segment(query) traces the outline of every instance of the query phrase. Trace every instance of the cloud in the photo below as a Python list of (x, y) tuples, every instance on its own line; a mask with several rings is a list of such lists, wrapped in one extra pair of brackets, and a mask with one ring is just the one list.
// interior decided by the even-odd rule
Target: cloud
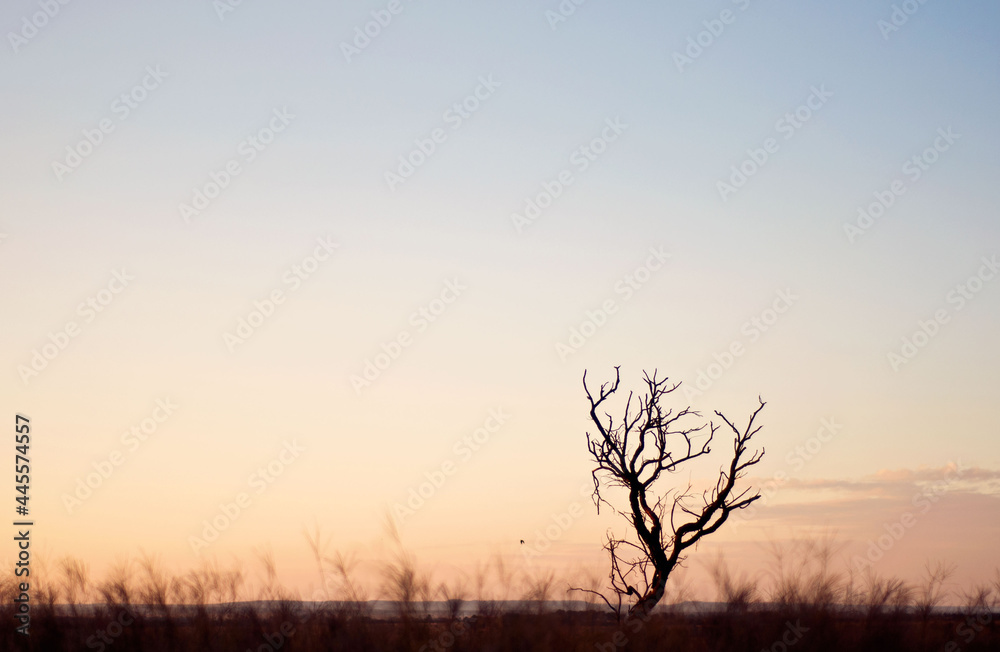
[[(920, 537), (931, 549), (944, 532), (953, 542), (959, 532), (965, 542), (988, 545), (989, 538), (1000, 534), (1000, 477), (1000, 471), (952, 464), (940, 467), (912, 469), (883, 470), (860, 479), (833, 479), (791, 480), (763, 492), (764, 496), (756, 510), (737, 516), (734, 520), (743, 521), (739, 527), (744, 530), (786, 528), (795, 531), (835, 531), (848, 539), (865, 540), (880, 533), (888, 524), (897, 523), (906, 513), (922, 524)], [(757, 486), (767, 487), (765, 483), (756, 482)]]
[[(852, 495), (856, 498), (876, 499), (883, 498), (896, 498), (939, 485), (946, 485), (949, 492), (961, 492), (982, 494), (990, 496), (1000, 496), (1000, 470), (986, 469), (978, 467), (968, 467), (959, 462), (937, 467), (923, 467), (916, 469), (882, 469), (871, 475), (858, 479), (788, 479), (774, 493), (783, 495), (784, 503), (793, 494), (803, 494), (811, 492), (839, 492)], [(757, 486), (764, 486), (773, 481), (754, 478), (749, 481)]]

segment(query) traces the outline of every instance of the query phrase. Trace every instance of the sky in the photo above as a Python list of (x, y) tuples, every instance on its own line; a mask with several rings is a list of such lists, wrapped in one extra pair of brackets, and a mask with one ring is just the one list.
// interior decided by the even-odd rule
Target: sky
[[(271, 546), (290, 585), (306, 588), (311, 567), (303, 529), (319, 526), (337, 549), (370, 552), (386, 545), (388, 517), (406, 548), (441, 573), (460, 572), (493, 555), (604, 574), (603, 532), (625, 525), (589, 502), (584, 374), (599, 385), (621, 368), (623, 385), (638, 391), (644, 369), (683, 383), (671, 399), (743, 423), (762, 397), (765, 457), (748, 480), (765, 489), (759, 510), (694, 552), (693, 567), (717, 549), (753, 568), (769, 543), (836, 534), (848, 562), (891, 538), (871, 565), (880, 572), (914, 575), (929, 558), (953, 560), (961, 583), (992, 572), (1000, 526), (998, 221), (998, 6), (988, 2), (636, 2), (270, 2), (74, 3), (14, 0), (0, 8), (3, 150), (0, 166), (0, 319), (3, 410), (31, 418), (31, 506), (36, 550), (52, 559), (77, 554), (98, 568), (145, 550), (178, 569)], [(677, 473), (676, 484), (709, 482), (730, 448), (719, 444), (711, 461)]]

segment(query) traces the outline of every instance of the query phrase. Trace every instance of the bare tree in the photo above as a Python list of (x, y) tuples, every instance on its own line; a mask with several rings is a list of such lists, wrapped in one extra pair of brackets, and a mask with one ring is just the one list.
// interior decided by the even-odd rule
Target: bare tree
[[(593, 470), (594, 500), (599, 512), (602, 502), (628, 520), (636, 539), (615, 537), (609, 530), (605, 547), (610, 557), (610, 589), (615, 595), (610, 599), (602, 593), (587, 589), (574, 589), (598, 595), (621, 618), (647, 615), (663, 597), (668, 576), (683, 560), (685, 551), (720, 528), (734, 510), (745, 508), (760, 497), (759, 491), (747, 489), (737, 492), (735, 487), (748, 468), (758, 463), (763, 455), (763, 448), (747, 457), (747, 445), (760, 428), (753, 425), (765, 404), (762, 399), (742, 431), (720, 413), (714, 412), (723, 423), (704, 422), (700, 414), (688, 407), (675, 411), (664, 406), (664, 398), (681, 385), (644, 372), (646, 392), (639, 397), (630, 392), (618, 421), (605, 410), (605, 404), (620, 388), (620, 369), (616, 367), (615, 382), (602, 384), (595, 398), (588, 387), (585, 371), (583, 385), (590, 404), (590, 417), (597, 430), (595, 436), (587, 432), (588, 450), (597, 467)], [(734, 450), (728, 468), (724, 467), (714, 488), (702, 493), (702, 505), (693, 506), (690, 484), (684, 491), (663, 492), (656, 483), (686, 462), (710, 453), (710, 444), (722, 423), (734, 433)], [(620, 510), (606, 500), (601, 490), (620, 486), (628, 493), (628, 507)]]

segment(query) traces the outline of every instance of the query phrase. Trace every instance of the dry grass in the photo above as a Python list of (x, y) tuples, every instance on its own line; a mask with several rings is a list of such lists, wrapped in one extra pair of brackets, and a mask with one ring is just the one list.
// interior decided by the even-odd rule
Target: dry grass
[[(382, 566), (379, 592), (370, 596), (356, 579), (357, 559), (330, 551), (318, 531), (308, 537), (321, 583), (315, 593), (301, 597), (281, 587), (272, 554), (259, 550), (255, 565), (207, 563), (182, 575), (172, 576), (150, 555), (117, 564), (104, 578), (94, 581), (84, 563), (69, 558), (39, 571), (32, 587), (32, 634), (29, 640), (14, 633), (12, 575), (0, 582), (0, 650), (147, 652), (172, 651), (407, 651), (411, 652), (633, 650), (717, 651), (804, 650), (941, 651), (1000, 650), (1000, 629), (994, 620), (1000, 608), (1000, 575), (964, 592), (948, 592), (947, 581), (954, 569), (943, 565), (928, 566), (923, 581), (915, 586), (870, 572), (862, 575), (835, 569), (836, 546), (827, 540), (774, 548), (769, 570), (755, 577), (733, 572), (721, 557), (709, 566), (722, 608), (698, 613), (675, 604), (650, 618), (621, 625), (591, 602), (588, 608), (568, 610), (567, 582), (548, 572), (517, 574), (500, 557), (480, 567), (474, 576), (449, 584), (433, 582), (396, 538), (390, 559)], [(393, 613), (375, 618), (369, 599), (391, 600)], [(686, 586), (672, 579), (674, 602), (684, 598)], [(934, 608), (946, 601), (963, 605), (949, 614)], [(432, 612), (427, 605), (433, 600), (441, 606)], [(514, 611), (509, 600), (520, 600)]]

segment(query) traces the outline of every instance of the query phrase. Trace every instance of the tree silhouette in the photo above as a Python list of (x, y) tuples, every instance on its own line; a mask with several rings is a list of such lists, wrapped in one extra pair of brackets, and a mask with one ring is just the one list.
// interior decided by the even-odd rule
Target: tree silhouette
[[(610, 589), (614, 594), (611, 600), (603, 593), (587, 589), (574, 589), (598, 595), (620, 618), (646, 617), (663, 597), (668, 576), (683, 560), (685, 551), (722, 526), (732, 511), (744, 508), (760, 497), (759, 491), (746, 488), (736, 494), (735, 487), (748, 468), (758, 463), (764, 454), (763, 448), (747, 457), (747, 444), (760, 429), (753, 424), (766, 403), (761, 400), (742, 431), (718, 411), (714, 412), (723, 424), (703, 420), (700, 413), (688, 407), (675, 411), (664, 406), (664, 398), (681, 385), (644, 372), (645, 394), (637, 396), (630, 392), (618, 422), (605, 409), (605, 404), (620, 388), (620, 368), (615, 366), (615, 382), (602, 384), (595, 398), (587, 385), (586, 371), (583, 376), (583, 384), (590, 406), (589, 416), (597, 430), (596, 434), (587, 433), (588, 450), (596, 466), (593, 472), (595, 506), (606, 504), (627, 520), (635, 534), (635, 540), (615, 537), (609, 530), (605, 547), (610, 557)], [(703, 492), (701, 505), (692, 505), (691, 485), (683, 491), (663, 492), (656, 483), (684, 463), (710, 453), (710, 445), (717, 431), (724, 424), (734, 433), (734, 447), (731, 462), (721, 469), (715, 488)], [(619, 509), (606, 500), (602, 490), (622, 486), (628, 493), (628, 509)]]

